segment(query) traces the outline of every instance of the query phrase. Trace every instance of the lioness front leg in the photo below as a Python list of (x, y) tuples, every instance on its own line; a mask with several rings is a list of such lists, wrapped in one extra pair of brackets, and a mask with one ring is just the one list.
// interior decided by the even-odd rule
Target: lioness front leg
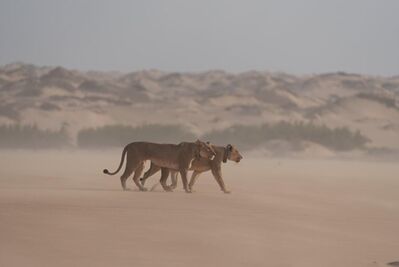
[(212, 169), (212, 173), (215, 179), (220, 187), (221, 190), (225, 193), (229, 193), (232, 191), (227, 190), (224, 183), (223, 178), (222, 180), (221, 169), (219, 168), (217, 169)]
[(188, 169), (181, 169), (180, 172), (183, 185), (183, 187), (186, 193), (191, 193), (191, 191), (188, 187), (187, 180), (187, 175)]
[(193, 171), (189, 184), (189, 186), (188, 184), (190, 190), (192, 191), (192, 190), (197, 178), (198, 178), (200, 174), (201, 173), (197, 171)]

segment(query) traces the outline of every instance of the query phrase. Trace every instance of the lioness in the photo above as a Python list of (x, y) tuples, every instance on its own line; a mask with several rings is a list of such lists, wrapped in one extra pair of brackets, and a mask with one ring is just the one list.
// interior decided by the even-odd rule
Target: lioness
[[(225, 193), (230, 193), (230, 191), (226, 189), (224, 182), (222, 178), (221, 167), (222, 162), (226, 163), (228, 159), (229, 160), (234, 161), (238, 163), (243, 158), (237, 149), (229, 144), (225, 147), (210, 145), (216, 153), (215, 159), (203, 158), (198, 158), (193, 161), (190, 170), (194, 171), (191, 177), (189, 185), (189, 190), (191, 191), (194, 185), (196, 180), (202, 172), (206, 171), (211, 170), (214, 177), (221, 189)], [(166, 178), (163, 177), (169, 172), (151, 160), (151, 165), (148, 171), (144, 175), (140, 180), (144, 186), (146, 179), (153, 175), (157, 172), (162, 169), (162, 175), (161, 180)], [(176, 188), (177, 182), (177, 172), (172, 170), (171, 173), (172, 183), (170, 187), (172, 189)]]
[[(145, 187), (140, 184), (139, 179), (143, 170), (145, 161), (150, 160), (159, 166), (181, 172), (180, 173), (182, 178), (184, 190), (188, 193), (192, 191), (188, 189), (187, 180), (187, 172), (194, 159), (207, 158), (211, 158), (217, 154), (215, 152), (211, 146), (198, 140), (195, 142), (183, 142), (177, 145), (173, 144), (161, 144), (145, 142), (134, 142), (125, 146), (122, 153), (120, 164), (117, 170), (111, 173), (106, 169), (103, 170), (104, 173), (110, 175), (114, 175), (119, 172), (123, 165), (125, 156), (127, 157), (125, 170), (120, 179), (123, 190), (127, 190), (126, 185), (127, 178), (134, 172), (133, 181), (141, 191), (148, 191)], [(165, 182), (161, 180), (161, 183), (165, 190), (170, 191)]]

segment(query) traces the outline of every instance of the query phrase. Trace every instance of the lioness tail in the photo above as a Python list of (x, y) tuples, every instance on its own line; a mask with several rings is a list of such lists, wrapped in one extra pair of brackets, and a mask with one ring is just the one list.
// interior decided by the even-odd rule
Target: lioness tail
[(115, 172), (110, 172), (106, 169), (103, 170), (103, 173), (106, 174), (110, 175), (114, 175), (119, 172), (123, 165), (125, 156), (127, 152), (127, 147), (126, 145), (122, 153), (120, 164), (118, 168)]

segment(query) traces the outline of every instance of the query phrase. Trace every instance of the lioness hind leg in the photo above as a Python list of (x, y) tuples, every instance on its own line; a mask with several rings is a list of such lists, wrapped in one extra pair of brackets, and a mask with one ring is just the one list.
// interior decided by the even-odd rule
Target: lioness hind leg
[(120, 178), (121, 182), (121, 187), (122, 185), (123, 190), (129, 190), (126, 186), (126, 182), (129, 176), (133, 173), (134, 169), (134, 166), (128, 165), (127, 163), (127, 165), (124, 172)]
[(161, 168), (161, 175), (160, 182), (164, 190), (169, 192), (172, 191), (172, 188), (166, 185), (166, 182), (169, 175), (169, 169), (165, 168)]
[(161, 168), (157, 166), (151, 162), (150, 168), (145, 172), (142, 178), (140, 178), (141, 184), (144, 185), (146, 180), (153, 175), (158, 172)]
[(192, 190), (197, 178), (199, 177), (200, 173), (201, 172), (194, 171), (192, 174), (190, 181), (188, 186), (191, 191), (192, 191)]
[(134, 177), (133, 175), (133, 180), (136, 185), (140, 190), (141, 191), (147, 191), (147, 189), (143, 186), (141, 184), (139, 180), (140, 177), (144, 168), (144, 162), (141, 162), (137, 167), (135, 170)]
[(177, 187), (177, 178), (178, 172), (176, 171), (171, 171), (170, 175), (171, 177), (172, 182), (170, 186), (173, 190), (174, 189)]

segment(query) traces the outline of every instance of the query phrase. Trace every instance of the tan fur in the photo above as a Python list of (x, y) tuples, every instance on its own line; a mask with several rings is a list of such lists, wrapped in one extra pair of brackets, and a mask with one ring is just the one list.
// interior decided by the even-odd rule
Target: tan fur
[(213, 148), (207, 144), (198, 140), (195, 143), (183, 142), (177, 145), (171, 144), (161, 144), (145, 142), (136, 142), (128, 144), (123, 150), (119, 167), (116, 171), (111, 173), (105, 168), (103, 172), (109, 175), (116, 175), (122, 167), (125, 156), (126, 158), (126, 167), (124, 172), (121, 177), (121, 184), (123, 189), (127, 190), (126, 185), (126, 181), (130, 175), (134, 172), (133, 181), (141, 191), (148, 191), (144, 186), (140, 184), (139, 179), (143, 170), (145, 161), (150, 160), (166, 170), (162, 170), (161, 184), (166, 191), (171, 191), (171, 188), (166, 185), (166, 181), (169, 174), (169, 170), (178, 171), (180, 172), (182, 179), (184, 188), (186, 192), (191, 192), (187, 184), (187, 174), (191, 161), (195, 158), (212, 158), (215, 154)]
[[(189, 170), (193, 170), (190, 182), (188, 186), (191, 191), (196, 180), (202, 172), (211, 170), (214, 177), (223, 192), (230, 193), (230, 191), (226, 189), (222, 176), (221, 169), (221, 164), (227, 160), (238, 162), (243, 158), (237, 149), (233, 145), (228, 145), (225, 147), (211, 145), (215, 152), (216, 152), (216, 156), (212, 159), (206, 158), (200, 158), (194, 159)], [(164, 176), (167, 171), (163, 167), (159, 166), (154, 162), (151, 162), (150, 168), (141, 179), (143, 186), (146, 179), (158, 172), (161, 169)], [(177, 185), (177, 172), (172, 170), (171, 171), (172, 184), (170, 186), (173, 190)]]

